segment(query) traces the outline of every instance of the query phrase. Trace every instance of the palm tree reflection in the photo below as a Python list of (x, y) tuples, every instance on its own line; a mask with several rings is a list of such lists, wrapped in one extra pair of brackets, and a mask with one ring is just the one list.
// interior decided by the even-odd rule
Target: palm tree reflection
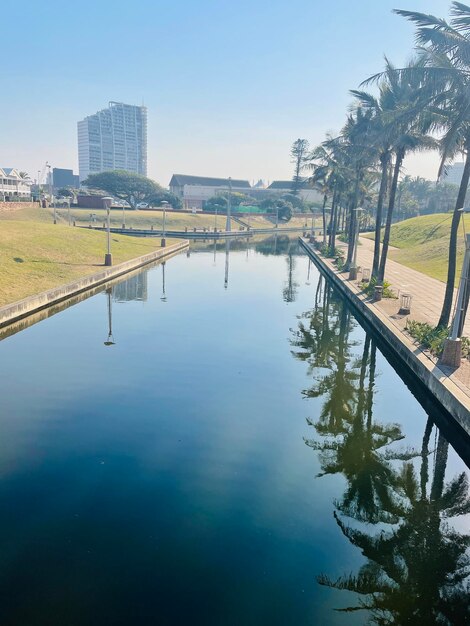
[[(321, 468), (319, 476), (341, 473), (347, 481), (344, 493), (334, 504), (334, 518), (343, 535), (361, 551), (366, 561), (357, 574), (346, 575), (334, 580), (323, 574), (317, 577), (321, 585), (354, 592), (359, 601), (340, 610), (347, 611), (368, 610), (372, 623), (383, 625), (402, 624), (418, 625), (470, 623), (469, 590), (470, 558), (467, 551), (470, 546), (470, 536), (452, 526), (452, 519), (470, 512), (467, 475), (463, 472), (448, 483), (445, 479), (449, 444), (440, 432), (434, 452), (429, 446), (433, 425), (431, 418), (427, 420), (420, 451), (401, 449), (395, 444), (404, 438), (399, 424), (384, 424), (373, 417), (374, 390), (376, 383), (376, 346), (371, 336), (366, 336), (361, 357), (355, 359), (353, 354), (354, 342), (351, 337), (354, 325), (345, 303), (334, 294), (329, 286), (317, 286), (314, 309), (300, 319), (292, 341), (294, 356), (308, 363), (314, 383), (302, 393), (307, 398), (325, 398), (318, 417), (307, 421), (316, 434), (305, 443), (318, 452)], [(434, 453), (431, 477), (429, 472), (430, 456)]]

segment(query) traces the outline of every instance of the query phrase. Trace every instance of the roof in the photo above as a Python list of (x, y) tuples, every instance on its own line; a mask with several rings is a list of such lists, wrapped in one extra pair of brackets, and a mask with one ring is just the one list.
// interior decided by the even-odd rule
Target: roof
[(206, 177), (186, 175), (174, 174), (171, 179), (169, 187), (176, 186), (190, 185), (211, 186), (217, 187), (222, 186), (229, 186), (231, 181), (232, 187), (241, 188), (251, 188), (249, 181), (236, 179), (221, 178)]
[[(293, 186), (293, 182), (292, 180), (284, 181), (280, 180), (282, 181), (274, 181), (269, 185), (268, 189), (270, 189), (291, 190)], [(299, 186), (302, 188), (308, 188), (308, 186), (307, 181), (301, 181)]]

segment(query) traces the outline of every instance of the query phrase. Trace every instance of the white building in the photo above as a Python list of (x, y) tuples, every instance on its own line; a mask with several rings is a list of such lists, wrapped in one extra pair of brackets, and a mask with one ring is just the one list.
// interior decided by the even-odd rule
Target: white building
[(181, 199), (184, 209), (202, 209), (206, 201), (210, 198), (217, 195), (221, 192), (228, 191), (230, 186), (233, 192), (238, 192), (250, 195), (251, 187), (249, 182), (245, 180), (216, 178), (173, 174), (169, 186), (171, 192)]
[[(309, 186), (307, 182), (303, 181), (301, 184), (298, 194), (301, 199), (307, 202), (316, 202), (321, 203), (323, 200), (321, 193), (317, 190)], [(268, 186), (267, 191), (285, 194), (292, 194), (292, 181), (279, 181), (274, 181)]]
[(110, 102), (109, 107), (89, 116), (78, 122), (78, 140), (79, 174), (80, 182), (84, 180), (91, 174), (117, 169), (147, 175), (147, 108), (143, 106), (136, 106), (114, 102)]
[(4, 202), (8, 201), (12, 202), (17, 201), (26, 201), (30, 200), (31, 194), (31, 180), (27, 179), (21, 177), (19, 170), (12, 168), (0, 168), (0, 201)]

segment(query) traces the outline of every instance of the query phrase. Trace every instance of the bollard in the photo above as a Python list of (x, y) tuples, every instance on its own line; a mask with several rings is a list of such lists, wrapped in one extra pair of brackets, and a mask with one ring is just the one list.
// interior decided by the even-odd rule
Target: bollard
[(376, 285), (374, 288), (374, 301), (378, 301), (382, 300), (383, 290), (383, 286), (381, 285)]
[(349, 275), (349, 280), (356, 280), (357, 278), (358, 272), (358, 268), (353, 266), (353, 267), (350, 268)]
[(444, 341), (444, 345), (442, 355), (440, 361), (444, 365), (446, 365), (451, 367), (456, 368), (460, 367), (461, 363), (462, 353), (462, 346), (460, 338), (454, 340), (449, 338), (448, 338)]
[(166, 247), (166, 242), (165, 238), (162, 238), (161, 241), (161, 247)]
[(412, 295), (410, 293), (406, 292), (401, 292), (400, 297), (400, 306), (399, 313), (404, 314), (410, 314), (411, 310)]

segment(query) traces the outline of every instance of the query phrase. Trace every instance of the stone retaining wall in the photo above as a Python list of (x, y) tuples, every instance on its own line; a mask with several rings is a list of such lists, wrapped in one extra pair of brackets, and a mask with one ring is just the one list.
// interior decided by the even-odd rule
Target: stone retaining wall
[(39, 208), (39, 204), (36, 202), (0, 202), (0, 211), (13, 211), (26, 208)]
[(371, 303), (366, 301), (366, 297), (353, 287), (347, 279), (334, 271), (325, 260), (300, 238), (300, 243), (315, 264), (333, 283), (342, 294), (376, 331), (398, 359), (403, 364), (415, 375), (439, 404), (454, 418), (457, 424), (470, 436), (470, 398), (458, 385), (442, 372), (434, 362), (399, 329), (390, 322), (385, 314)]
[(165, 247), (153, 252), (105, 269), (99, 272), (82, 278), (75, 281), (26, 298), (0, 308), (0, 328), (59, 302), (68, 299), (77, 294), (95, 287), (115, 278), (152, 262), (174, 255), (189, 246), (188, 240)]

